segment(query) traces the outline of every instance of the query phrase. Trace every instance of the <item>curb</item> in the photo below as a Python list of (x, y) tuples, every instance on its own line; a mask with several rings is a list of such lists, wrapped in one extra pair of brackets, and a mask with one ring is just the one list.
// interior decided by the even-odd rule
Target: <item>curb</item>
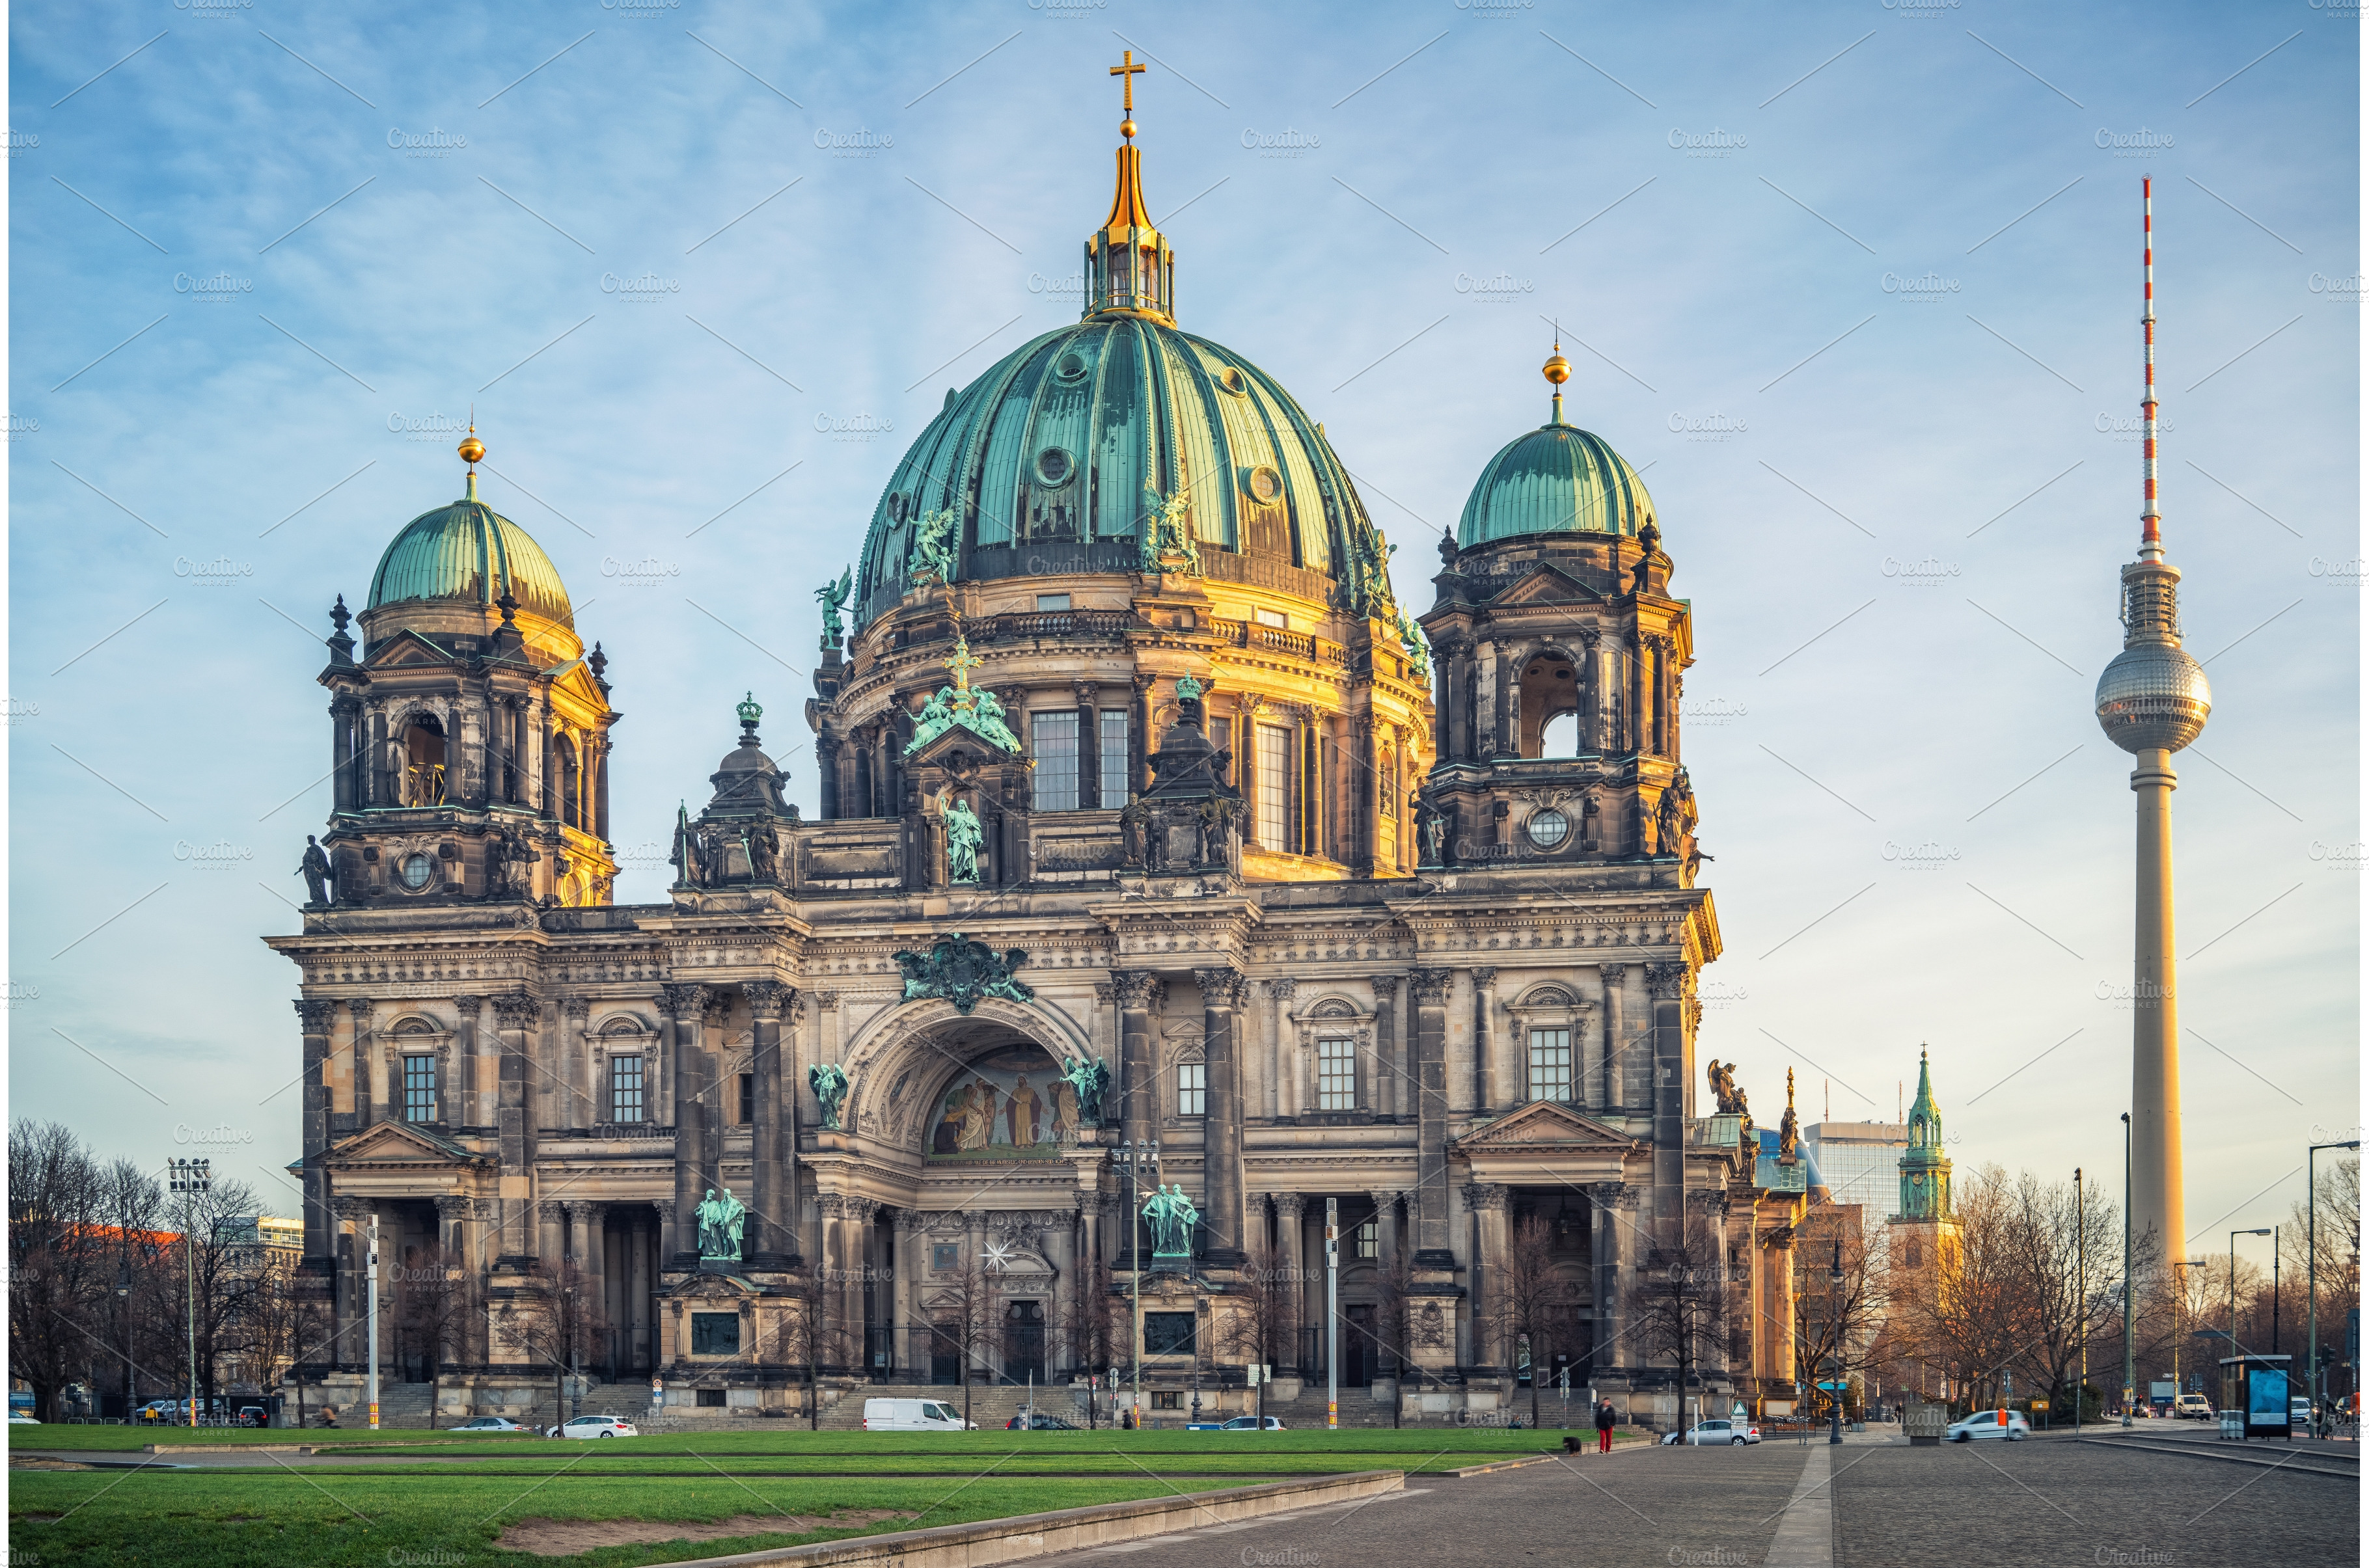
[(1099, 1547), (1211, 1525), (1223, 1525), (1280, 1513), (1355, 1502), (1404, 1490), (1403, 1471), (1371, 1471), (1053, 1511), (965, 1525), (849, 1539), (807, 1546), (670, 1562), (668, 1568), (736, 1568), (757, 1564), (896, 1564), (899, 1568), (970, 1568)]
[(2129, 1439), (2084, 1437), (2076, 1440), (2083, 1443), (2123, 1449), (2127, 1450), (2237, 1463), (2262, 1470), (2276, 1470), (2288, 1473), (2310, 1474), (2358, 1482), (2358, 1471), (2340, 1471), (2297, 1463), (2297, 1460), (2318, 1457), (2298, 1449), (2289, 1460), (2272, 1460), (2261, 1455), (2204, 1448), (2174, 1447), (2161, 1442), (2151, 1444)]

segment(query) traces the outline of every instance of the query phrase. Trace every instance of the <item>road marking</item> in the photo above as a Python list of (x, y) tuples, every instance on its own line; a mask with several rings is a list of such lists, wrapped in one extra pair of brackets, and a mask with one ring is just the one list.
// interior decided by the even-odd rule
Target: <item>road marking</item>
[(1835, 1521), (1830, 1485), (1832, 1446), (1825, 1443), (1812, 1443), (1800, 1478), (1777, 1528), (1764, 1560), (1767, 1568), (1832, 1568)]

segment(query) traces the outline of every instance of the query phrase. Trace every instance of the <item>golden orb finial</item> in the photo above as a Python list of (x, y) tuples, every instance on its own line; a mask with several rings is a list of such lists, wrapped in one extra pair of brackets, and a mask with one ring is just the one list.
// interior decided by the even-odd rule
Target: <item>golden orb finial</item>
[(1543, 365), (1542, 373), (1547, 380), (1558, 386), (1568, 381), (1573, 370), (1568, 360), (1561, 355), (1558, 344), (1557, 350)]
[(1119, 128), (1122, 137), (1130, 140), (1138, 132), (1137, 123), (1129, 118), (1123, 120)]
[(484, 458), (486, 449), (482, 442), (475, 437), (473, 426), (470, 432), (457, 449), (459, 454), (465, 462), (473, 466)]

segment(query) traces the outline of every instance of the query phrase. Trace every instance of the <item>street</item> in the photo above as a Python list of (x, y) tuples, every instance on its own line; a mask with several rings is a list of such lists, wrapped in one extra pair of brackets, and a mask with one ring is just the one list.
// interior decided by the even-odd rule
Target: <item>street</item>
[(1376, 1567), (1421, 1560), (1429, 1568), (1482, 1567), (1530, 1560), (1671, 1564), (1675, 1568), (1874, 1568), (1965, 1565), (2357, 1563), (2360, 1495), (2352, 1480), (2293, 1471), (2309, 1458), (2307, 1446), (2250, 1445), (2246, 1459), (2290, 1461), (2283, 1469), (2058, 1437), (1920, 1449), (1871, 1433), (1837, 1448), (1789, 1440), (1740, 1449), (1653, 1448), (1563, 1460), (1463, 1480), (1419, 1479), (1399, 1496), (1070, 1554), (1066, 1562), (1127, 1557), (1132, 1568), (1228, 1562), (1253, 1568)]

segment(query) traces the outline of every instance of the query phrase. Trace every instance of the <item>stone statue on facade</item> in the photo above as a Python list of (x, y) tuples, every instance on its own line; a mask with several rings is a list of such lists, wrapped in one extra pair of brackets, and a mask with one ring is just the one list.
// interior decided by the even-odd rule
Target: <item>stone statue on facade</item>
[(1799, 1132), (1798, 1119), (1793, 1104), (1794, 1091), (1794, 1074), (1789, 1067), (1787, 1078), (1787, 1106), (1780, 1121), (1779, 1160), (1790, 1164), (1797, 1158)]
[(702, 1259), (738, 1261), (742, 1255), (742, 1234), (747, 1210), (727, 1188), (710, 1188), (696, 1210), (699, 1253)]
[(818, 1063), (808, 1069), (809, 1085), (817, 1099), (822, 1129), (829, 1131), (841, 1131), (841, 1114), (850, 1085), (849, 1076), (841, 1067), (831, 1063)]
[(326, 907), (333, 902), (333, 869), (328, 857), (319, 845), (315, 835), (307, 835), (307, 848), (303, 855), (298, 872), (307, 882), (309, 903)]
[(1122, 863), (1132, 868), (1145, 865), (1146, 826), (1147, 810), (1138, 798), (1130, 797), (1129, 801), (1118, 812), (1122, 840)]
[(1741, 1115), (1748, 1120), (1750, 1116), (1745, 1092), (1739, 1086), (1734, 1077), (1735, 1063), (1732, 1062), (1722, 1063), (1713, 1057), (1708, 1069), (1711, 1084), (1717, 1098), (1717, 1113), (1724, 1115)]
[(985, 835), (979, 819), (967, 801), (953, 798), (950, 786), (941, 790), (939, 796), (940, 815), (944, 825), (948, 880), (952, 883), (978, 884), (981, 880), (978, 855)]
[(1109, 1069), (1101, 1060), (1088, 1058), (1072, 1062), (1063, 1074), (1076, 1094), (1079, 1119), (1081, 1126), (1099, 1123), (1103, 1116), (1103, 1102), (1109, 1082)]
[(742, 835), (743, 846), (750, 863), (752, 882), (772, 883), (777, 881), (778, 865), (778, 848), (773, 824), (768, 820), (761, 820), (750, 827)]
[(823, 630), (820, 641), (820, 649), (826, 653), (842, 646), (844, 635), (841, 612), (852, 591), (852, 567), (834, 584), (828, 584), (815, 591), (821, 607)]
[(1142, 1215), (1152, 1230), (1154, 1241), (1153, 1253), (1154, 1259), (1189, 1259), (1192, 1255), (1192, 1229), (1200, 1217), (1179, 1184), (1160, 1187), (1143, 1203)]
[(924, 586), (933, 582), (943, 585), (950, 585), (956, 571), (956, 514), (951, 507), (923, 514), (918, 520), (909, 575), (912, 586)]
[(1203, 570), (1191, 524), (1190, 505), (1182, 494), (1162, 498), (1155, 483), (1146, 480), (1144, 488), (1147, 503), (1141, 535), (1139, 570), (1148, 574), (1168, 570), (1170, 562), (1177, 562), (1184, 572), (1198, 576)]

